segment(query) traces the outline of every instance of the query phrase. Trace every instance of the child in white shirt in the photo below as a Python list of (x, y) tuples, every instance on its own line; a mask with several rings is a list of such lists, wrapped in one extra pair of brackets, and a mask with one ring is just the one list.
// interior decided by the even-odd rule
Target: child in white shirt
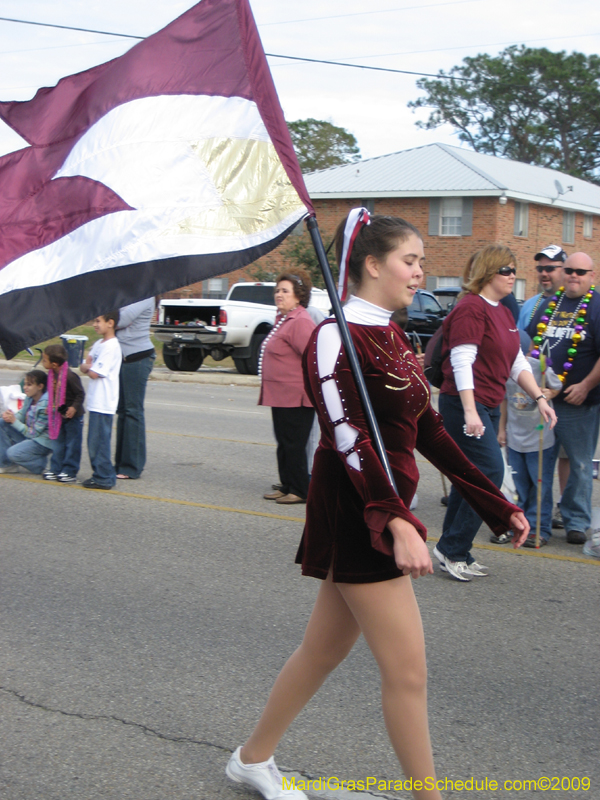
[(110, 490), (116, 483), (116, 476), (111, 457), (111, 438), (113, 417), (117, 409), (119, 394), (119, 376), (122, 360), (121, 348), (115, 334), (120, 312), (116, 310), (94, 319), (94, 329), (103, 337), (92, 346), (80, 370), (91, 379), (87, 391), (87, 404), (89, 415), (88, 440), (88, 451), (93, 472), (92, 476), (82, 483), (83, 487)]

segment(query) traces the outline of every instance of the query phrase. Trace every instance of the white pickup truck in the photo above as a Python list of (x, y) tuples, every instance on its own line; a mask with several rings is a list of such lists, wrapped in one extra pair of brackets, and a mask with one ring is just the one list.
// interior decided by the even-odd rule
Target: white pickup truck
[[(274, 292), (275, 282), (243, 282), (234, 284), (224, 300), (189, 298), (173, 300), (160, 300), (157, 324), (151, 325), (154, 336), (163, 343), (163, 358), (166, 366), (173, 371), (196, 371), (208, 354), (217, 362), (231, 355), (240, 374), (257, 374), (261, 343), (272, 328), (275, 318)], [(329, 315), (330, 301), (326, 291), (313, 288), (310, 305), (318, 307), (325, 315)]]

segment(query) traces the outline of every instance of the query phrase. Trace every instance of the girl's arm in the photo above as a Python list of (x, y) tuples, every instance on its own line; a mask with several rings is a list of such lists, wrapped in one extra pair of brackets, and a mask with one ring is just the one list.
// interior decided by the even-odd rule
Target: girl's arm
[(475, 466), (471, 463), (444, 428), (441, 416), (430, 406), (419, 420), (419, 428), (416, 446), (419, 452), (441, 472), (449, 478), (460, 494), (497, 535), (505, 532), (510, 528), (521, 533), (513, 539), (514, 546), (519, 546), (528, 534), (529, 527), (520, 509), (512, 503), (508, 502), (500, 490)]
[(410, 552), (418, 551), (417, 562), (410, 561), (403, 569), (421, 571), (424, 567), (421, 558), (426, 558), (415, 539), (418, 535), (424, 547), (426, 528), (410, 511), (394, 490), (374, 448), (357, 389), (342, 345), (337, 323), (324, 323), (304, 353), (304, 367), (308, 380), (309, 394), (329, 437), (333, 442), (348, 475), (364, 504), (364, 520), (370, 531), (372, 547), (388, 555), (396, 554), (396, 539), (408, 536), (412, 543)]

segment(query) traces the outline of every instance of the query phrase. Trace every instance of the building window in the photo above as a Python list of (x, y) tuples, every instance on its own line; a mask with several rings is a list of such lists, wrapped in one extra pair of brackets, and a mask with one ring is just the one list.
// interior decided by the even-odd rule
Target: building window
[(575, 212), (563, 210), (563, 232), (562, 239), (564, 243), (574, 244), (575, 240)]
[(452, 276), (444, 276), (437, 279), (437, 288), (444, 288), (460, 286), (462, 285), (462, 279), (460, 276), (456, 277)]
[(593, 215), (589, 214), (584, 214), (583, 227), (583, 234), (584, 238), (591, 239), (593, 235)]
[(430, 198), (429, 228), (428, 232), (430, 236), (472, 236), (473, 198), (449, 197), (447, 198)]
[(516, 279), (515, 282), (513, 292), (516, 299), (520, 301), (525, 301), (526, 283), (526, 279)]
[(528, 203), (515, 202), (514, 217), (514, 236), (527, 237), (528, 235)]
[(440, 217), (440, 235), (445, 236), (461, 236), (462, 208), (462, 198), (445, 198), (441, 200)]
[(371, 215), (375, 213), (375, 200), (371, 198), (372, 199), (364, 200), (362, 202), (362, 206), (367, 209), (367, 210)]
[(211, 278), (202, 282), (202, 294), (203, 298), (214, 299), (220, 299), (225, 298), (228, 292), (229, 284), (228, 278)]

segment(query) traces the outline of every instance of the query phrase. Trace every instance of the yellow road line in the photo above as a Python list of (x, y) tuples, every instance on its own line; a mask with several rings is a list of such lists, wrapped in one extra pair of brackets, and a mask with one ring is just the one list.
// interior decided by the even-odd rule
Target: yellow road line
[[(132, 498), (179, 505), (253, 516), (263, 517), (282, 520), (290, 522), (305, 522), (305, 518), (296, 518), (283, 515), (209, 504), (150, 495), (146, 495), (129, 492), (118, 491), (113, 489), (109, 492), (111, 496), (129, 497)], [(12, 480), (22, 481), (48, 487), (59, 487), (57, 482), (42, 481), (25, 476), (9, 475), (3, 475), (2, 478), (6, 478)], [(94, 491), (106, 495), (109, 493), (101, 489), (91, 490), (84, 487), (71, 484), (69, 490), (73, 489), (87, 492)]]
[[(295, 522), (304, 523), (305, 519), (276, 514), (196, 502), (157, 496), (118, 491), (114, 489), (110, 491), (110, 495), (151, 501), (224, 512), (282, 520), (288, 522)], [(540, 550), (528, 549), (516, 549), (509, 545), (503, 546), (475, 543), (473, 548), (524, 557), (532, 557), (567, 562), (588, 564), (600, 567), (600, 559), (590, 559), (583, 557), (559, 555)], [(3, 479), (22, 481), (48, 487), (58, 487), (58, 483), (43, 481), (25, 476), (9, 475), (1, 475)], [(93, 491), (99, 492), (103, 490), (90, 490), (83, 487), (70, 484), (68, 491), (73, 489), (88, 492)], [(428, 536), (427, 543), (435, 543), (439, 541), (439, 537)]]
[[(596, 566), (600, 566), (600, 559), (591, 559), (583, 557), (561, 555), (549, 553), (540, 549), (537, 550), (529, 548), (514, 548), (509, 544), (500, 546), (491, 544), (481, 544), (475, 541), (472, 548), (476, 549), (480, 549), (518, 556), (543, 558), (552, 560), (591, 564)], [(439, 538), (432, 537), (428, 536), (427, 542), (438, 542)]]
[(194, 434), (177, 433), (171, 432), (148, 430), (147, 433), (150, 433), (160, 435), (174, 436), (199, 439), (204, 439), (214, 441), (218, 441), (251, 445), (272, 447), (276, 447), (275, 443), (256, 442), (252, 441), (231, 439), (216, 437), (203, 436)]

